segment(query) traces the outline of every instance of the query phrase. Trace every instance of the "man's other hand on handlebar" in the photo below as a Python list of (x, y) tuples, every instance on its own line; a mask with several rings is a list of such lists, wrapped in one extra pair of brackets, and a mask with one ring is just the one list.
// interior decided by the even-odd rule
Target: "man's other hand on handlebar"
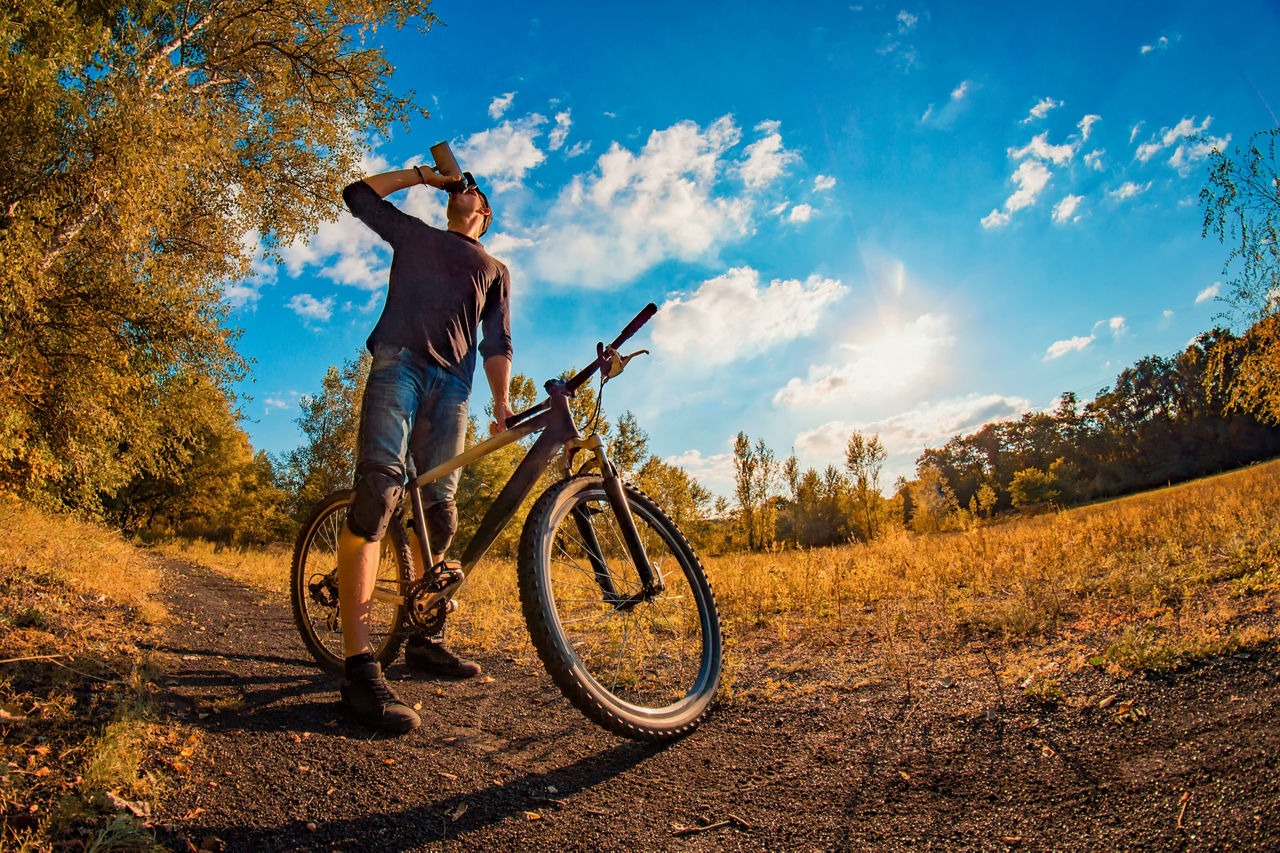
[(491, 436), (497, 435), (507, 428), (507, 420), (514, 415), (507, 401), (503, 400), (495, 404), (494, 409), (494, 418), (489, 425), (489, 432)]

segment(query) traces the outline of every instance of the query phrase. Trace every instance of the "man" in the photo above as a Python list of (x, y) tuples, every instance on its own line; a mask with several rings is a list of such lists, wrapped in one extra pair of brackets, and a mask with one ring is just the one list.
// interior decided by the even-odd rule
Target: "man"
[[(367, 342), (373, 359), (361, 409), (354, 497), (338, 548), (338, 587), (347, 675), (341, 687), (342, 705), (356, 719), (381, 731), (404, 732), (420, 726), (420, 717), (388, 687), (370, 647), (368, 617), (382, 537), (405, 488), (409, 453), (419, 474), (462, 452), (467, 424), (467, 403), (478, 350), (495, 404), (491, 434), (502, 431), (511, 412), (508, 396), (510, 370), (509, 275), (505, 266), (488, 255), (479, 241), (492, 220), (488, 199), (473, 182), (417, 167), (369, 176), (346, 187), (342, 195), (351, 212), (392, 246), (393, 256), (385, 307)], [(458, 524), (454, 500), (458, 471), (424, 489), (424, 512), (433, 565), (442, 560)], [(384, 200), (390, 193), (420, 184), (448, 191), (447, 230), (435, 229)], [(474, 677), (481, 669), (426, 638), (414, 638), (406, 648), (406, 662), (411, 668), (452, 677)], [(484, 334), (477, 345), (477, 326)]]

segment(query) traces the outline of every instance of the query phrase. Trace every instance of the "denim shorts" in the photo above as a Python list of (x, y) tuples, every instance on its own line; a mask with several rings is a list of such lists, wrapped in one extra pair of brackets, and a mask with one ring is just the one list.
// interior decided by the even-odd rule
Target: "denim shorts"
[[(369, 539), (380, 539), (408, 480), (408, 458), (412, 459), (415, 474), (420, 474), (462, 453), (468, 421), (469, 384), (451, 372), (427, 361), (407, 348), (376, 343), (362, 404), (357, 445), (358, 458), (355, 479), (355, 496), (348, 523), (353, 531)], [(425, 507), (453, 502), (460, 472), (456, 470), (422, 489)]]

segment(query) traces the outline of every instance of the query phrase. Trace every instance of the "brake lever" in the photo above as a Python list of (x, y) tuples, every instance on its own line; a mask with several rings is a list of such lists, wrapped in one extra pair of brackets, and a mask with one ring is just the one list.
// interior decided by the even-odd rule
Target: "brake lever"
[(626, 356), (621, 356), (612, 347), (604, 348), (601, 355), (607, 357), (608, 361), (604, 372), (603, 381), (607, 381), (623, 372), (628, 363), (636, 356), (649, 353), (648, 349), (643, 349)]

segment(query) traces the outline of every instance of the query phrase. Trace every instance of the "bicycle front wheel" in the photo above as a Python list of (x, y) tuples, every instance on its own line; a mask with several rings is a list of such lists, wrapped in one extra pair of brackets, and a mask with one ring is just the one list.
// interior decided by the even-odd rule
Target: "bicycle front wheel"
[(714, 597), (695, 553), (674, 523), (644, 494), (628, 485), (623, 489), (650, 563), (665, 589), (648, 601), (638, 597), (642, 584), (599, 476), (579, 476), (553, 485), (534, 505), (524, 525), (518, 561), (518, 577), (523, 610), (538, 654), (560, 690), (592, 721), (615, 734), (645, 741), (667, 740), (693, 730), (709, 712), (722, 669), (722, 641)]
[[(353, 493), (347, 490), (330, 494), (316, 508), (302, 527), (296, 540), (291, 570), (291, 594), (294, 619), (306, 647), (323, 669), (340, 674), (346, 670), (337, 583), (337, 548)], [(378, 598), (376, 591), (369, 613), (370, 643), (375, 657), (384, 668), (396, 659), (402, 640), (399, 630), (401, 606)], [(390, 592), (398, 591), (400, 572), (398, 560), (408, 559), (407, 539), (396, 517), (381, 542), (375, 589)]]

